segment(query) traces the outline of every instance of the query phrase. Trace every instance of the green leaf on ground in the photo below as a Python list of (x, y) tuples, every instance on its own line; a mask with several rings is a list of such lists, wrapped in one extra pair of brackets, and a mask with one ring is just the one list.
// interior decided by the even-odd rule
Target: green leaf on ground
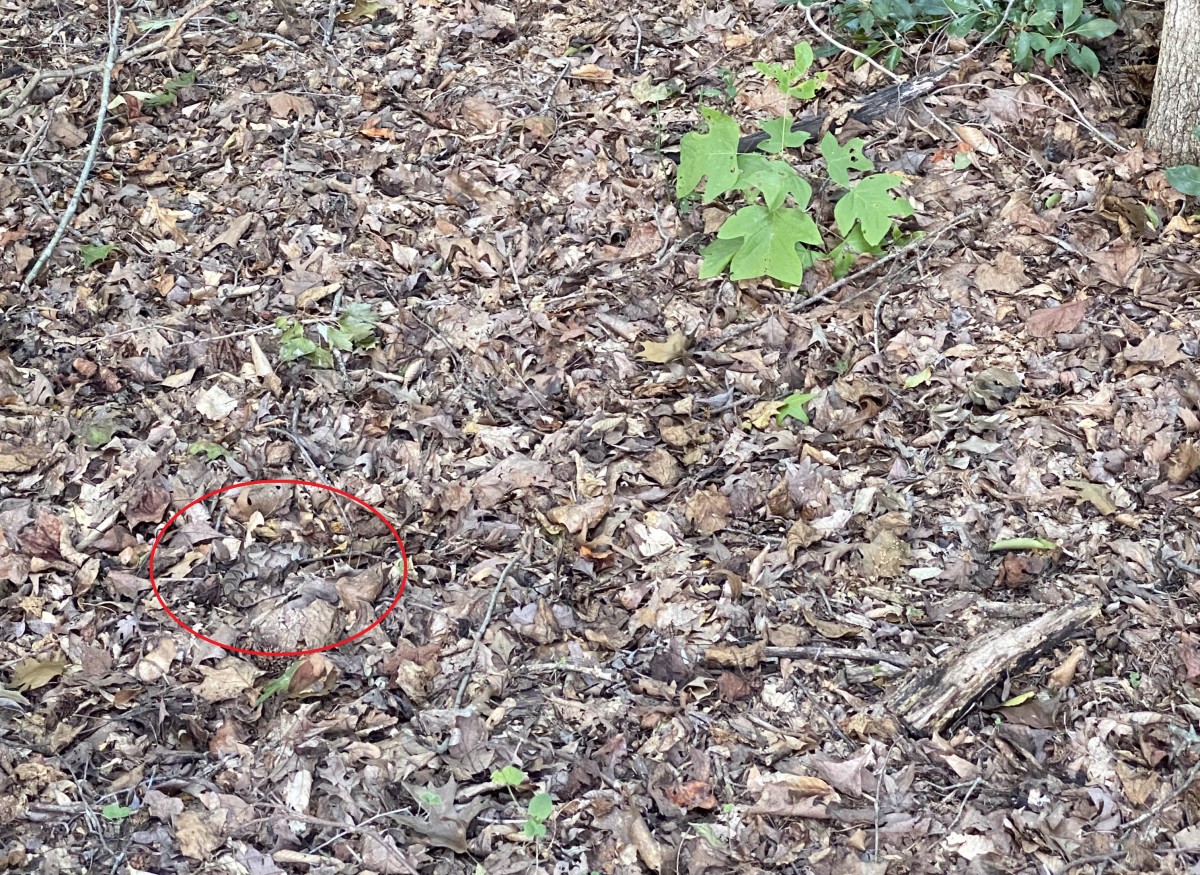
[(301, 663), (301, 660), (295, 660), (291, 664), (281, 676), (272, 680), (265, 685), (262, 693), (256, 701), (255, 707), (262, 705), (265, 701), (277, 694), (286, 692), (289, 687), (291, 680)]
[(542, 822), (548, 819), (552, 813), (553, 807), (553, 803), (549, 794), (542, 792), (533, 796), (529, 802), (527, 812), (529, 817)]
[(103, 261), (110, 256), (113, 252), (118, 250), (118, 245), (111, 243), (104, 244), (85, 244), (80, 247), (80, 254), (85, 268), (90, 268), (95, 264)]
[(707, 133), (688, 132), (681, 140), (680, 162), (676, 185), (676, 196), (682, 198), (697, 191), (702, 180), (706, 180), (702, 199), (702, 203), (710, 203), (722, 194), (735, 188), (739, 176), (738, 155), (739, 127), (732, 117), (708, 107), (701, 107), (700, 111), (709, 129)]
[(779, 408), (777, 414), (777, 424), (782, 425), (787, 418), (797, 419), (804, 424), (809, 424), (809, 418), (805, 406), (819, 394), (796, 391), (787, 397)]
[(1179, 165), (1163, 169), (1168, 184), (1183, 194), (1194, 197), (1200, 197), (1200, 165)]
[(757, 190), (762, 194), (768, 210), (775, 210), (779, 208), (788, 194), (791, 194), (797, 208), (806, 209), (810, 202), (812, 194), (811, 186), (788, 164), (782, 161), (769, 161), (759, 169), (743, 175), (739, 185), (744, 190)]
[(866, 172), (874, 169), (874, 165), (863, 153), (864, 141), (860, 138), (855, 138), (841, 146), (831, 132), (827, 132), (819, 144), (820, 152), (825, 159), (829, 177), (836, 183), (845, 188), (850, 187), (849, 169)]
[(527, 775), (519, 768), (513, 765), (509, 765), (492, 772), (491, 777), (492, 782), (501, 786), (516, 787), (521, 785), (527, 779)]
[(718, 233), (718, 239), (725, 240), (741, 238), (741, 245), (730, 261), (730, 279), (736, 281), (767, 276), (791, 285), (797, 285), (802, 281), (805, 264), (796, 249), (798, 242), (821, 247), (823, 243), (816, 223), (802, 210), (784, 207), (772, 210), (760, 205), (745, 206), (727, 220)]
[(794, 122), (791, 116), (783, 116), (762, 122), (761, 129), (770, 135), (768, 139), (757, 146), (761, 151), (772, 154), (777, 154), (789, 148), (799, 148), (811, 137), (807, 131), (793, 131), (792, 126)]
[(849, 235), (856, 222), (860, 224), (864, 238), (869, 245), (877, 246), (893, 225), (893, 218), (912, 216), (913, 209), (907, 199), (894, 196), (890, 192), (903, 184), (902, 178), (893, 174), (877, 174), (862, 179), (839, 200), (834, 209), (835, 220), (842, 235)]

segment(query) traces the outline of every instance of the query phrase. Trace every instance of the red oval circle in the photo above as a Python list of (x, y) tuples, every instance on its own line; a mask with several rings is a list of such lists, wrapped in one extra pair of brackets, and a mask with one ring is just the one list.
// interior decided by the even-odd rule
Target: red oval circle
[[(377, 626), (394, 610), (405, 589), (408, 570), (407, 557), (403, 543), (396, 529), (384, 515), (372, 505), (345, 491), (329, 485), (308, 481), (289, 479), (269, 479), (242, 482), (215, 489), (190, 502), (172, 516), (159, 532), (151, 548), (149, 560), (149, 575), (153, 591), (160, 604), (173, 621), (198, 639), (230, 651), (247, 655), (266, 657), (298, 657), (331, 650), (358, 639)], [(340, 641), (320, 647), (299, 651), (258, 651), (229, 645), (208, 637), (194, 630), (173, 613), (167, 605), (157, 585), (154, 570), (154, 558), (164, 535), (181, 516), (197, 504), (213, 496), (239, 488), (259, 485), (301, 485), (330, 491), (350, 500), (371, 512), (384, 523), (397, 541), (403, 563), (403, 571), (399, 589), (387, 609), (370, 625)]]

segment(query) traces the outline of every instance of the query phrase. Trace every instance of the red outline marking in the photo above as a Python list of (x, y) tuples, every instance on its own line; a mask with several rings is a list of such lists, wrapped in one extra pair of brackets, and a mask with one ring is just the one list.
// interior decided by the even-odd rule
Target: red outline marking
[[(247, 655), (266, 657), (298, 657), (331, 650), (358, 639), (377, 626), (394, 610), (404, 591), (407, 581), (408, 563), (404, 545), (396, 529), (379, 510), (370, 504), (347, 492), (332, 486), (308, 481), (289, 479), (270, 479), (241, 482), (216, 489), (190, 502), (172, 516), (160, 531), (152, 546), (149, 561), (149, 576), (154, 593), (160, 604), (173, 621), (197, 638), (226, 650)], [(251, 650), (223, 643), (197, 632), (175, 615), (167, 605), (158, 587), (154, 571), (154, 557), (164, 535), (181, 516), (194, 506), (207, 499), (225, 492), (249, 486), (274, 484), (301, 485), (330, 491), (350, 500), (370, 511), (384, 523), (397, 541), (404, 565), (402, 579), (397, 593), (388, 608), (373, 623), (356, 633), (340, 641), (322, 647), (299, 651), (276, 652)]]

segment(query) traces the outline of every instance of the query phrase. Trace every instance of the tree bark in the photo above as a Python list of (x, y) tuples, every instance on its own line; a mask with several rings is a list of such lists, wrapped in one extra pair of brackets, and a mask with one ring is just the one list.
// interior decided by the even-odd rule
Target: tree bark
[(1161, 152), (1164, 164), (1200, 163), (1200, 139), (1192, 132), (1200, 123), (1200, 0), (1167, 0), (1160, 46), (1160, 52), (1146, 134), (1147, 145)]

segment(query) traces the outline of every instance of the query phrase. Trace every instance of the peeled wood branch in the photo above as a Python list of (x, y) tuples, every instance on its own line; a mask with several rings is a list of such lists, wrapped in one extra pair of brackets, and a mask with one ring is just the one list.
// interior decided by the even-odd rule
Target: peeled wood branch
[(1100, 603), (1095, 601), (1080, 601), (1066, 607), (1053, 611), (1014, 629), (985, 632), (941, 657), (934, 665), (921, 671), (894, 691), (888, 698), (888, 711), (904, 722), (909, 729), (917, 733), (941, 732), (962, 714), (1007, 673), (1019, 670), (1081, 632), (1083, 628), (1100, 614)]

